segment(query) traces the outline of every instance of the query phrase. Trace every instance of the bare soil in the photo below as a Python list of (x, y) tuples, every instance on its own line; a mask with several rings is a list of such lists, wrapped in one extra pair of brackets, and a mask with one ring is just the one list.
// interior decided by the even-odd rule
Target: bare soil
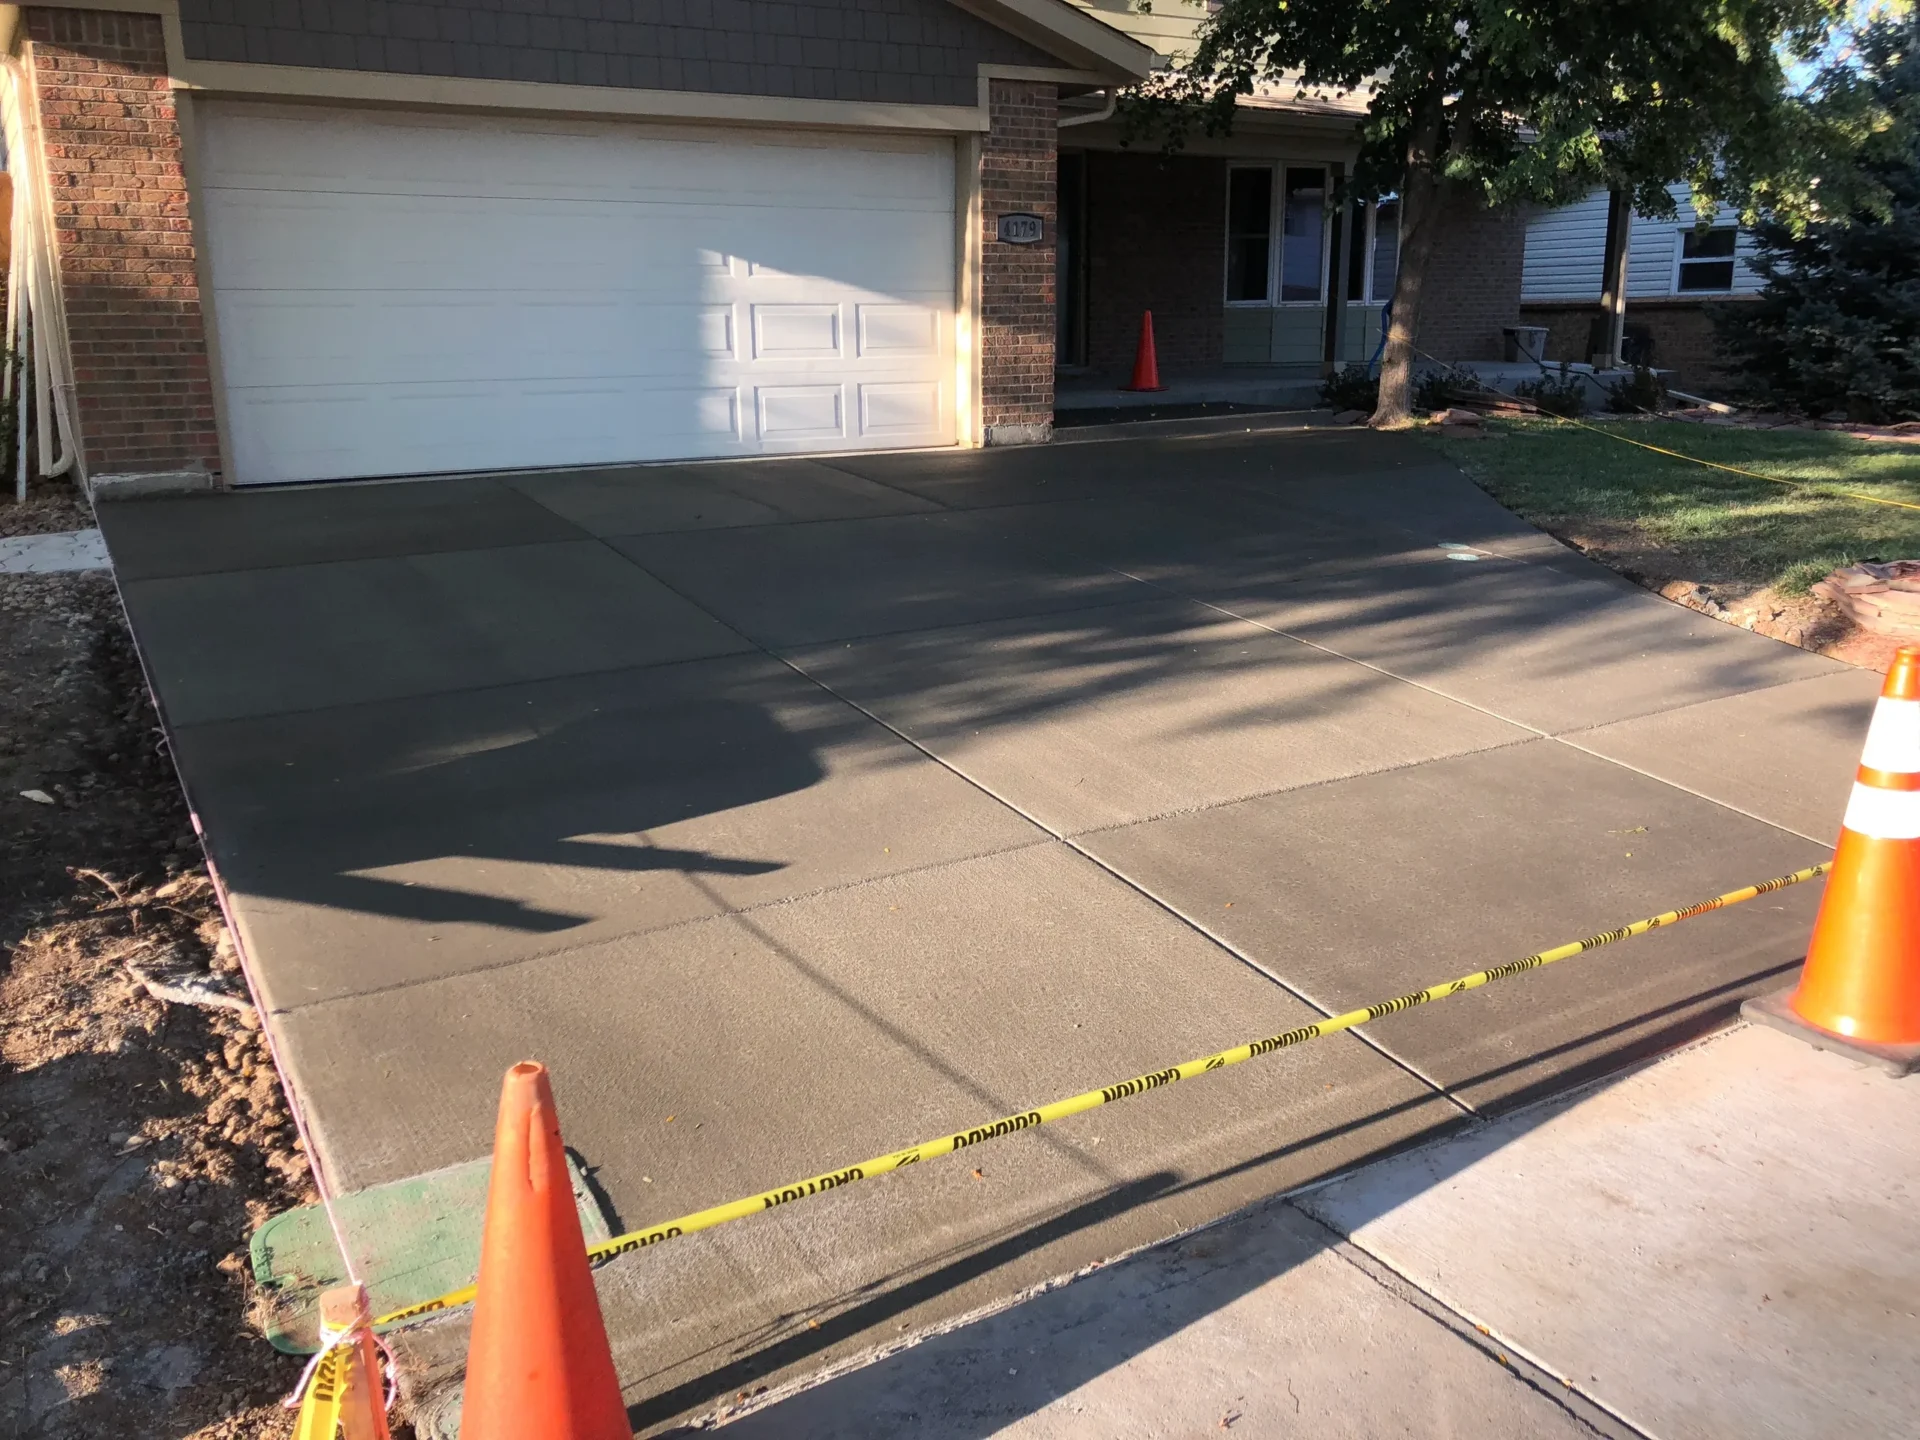
[[(109, 577), (0, 575), (0, 1006), (0, 1436), (159, 1436), (222, 1440), (290, 1435), (293, 1417), (277, 1403), (298, 1378), (300, 1363), (276, 1354), (249, 1325), (248, 1234), (267, 1215), (312, 1199), (310, 1177), (253, 1012), (156, 1000), (128, 968), (162, 966), (213, 987), (239, 988), (233, 953)], [(0, 506), (9, 531), (78, 528), (53, 500), (28, 515)]]

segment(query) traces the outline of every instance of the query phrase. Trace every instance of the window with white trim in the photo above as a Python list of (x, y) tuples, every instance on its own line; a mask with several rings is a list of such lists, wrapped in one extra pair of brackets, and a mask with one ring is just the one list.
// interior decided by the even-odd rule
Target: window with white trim
[(1323, 294), (1327, 177), (1324, 167), (1289, 167), (1285, 167), (1282, 201), (1282, 233), (1280, 299), (1282, 303), (1321, 303)]
[(1229, 304), (1263, 304), (1268, 301), (1271, 266), (1271, 241), (1273, 198), (1273, 172), (1270, 166), (1254, 167), (1235, 167), (1229, 170), (1227, 237), (1227, 284), (1226, 299)]
[(1226, 303), (1230, 305), (1321, 304), (1326, 300), (1328, 171), (1324, 165), (1233, 165), (1228, 171)]
[(1703, 230), (1690, 228), (1680, 231), (1677, 237), (1674, 282), (1674, 293), (1727, 293), (1733, 289), (1736, 260), (1737, 229), (1731, 225)]

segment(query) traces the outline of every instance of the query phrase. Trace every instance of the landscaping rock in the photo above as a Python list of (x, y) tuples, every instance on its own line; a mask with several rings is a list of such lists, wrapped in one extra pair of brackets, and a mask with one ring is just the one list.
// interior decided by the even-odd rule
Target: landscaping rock
[(1886, 634), (1920, 637), (1920, 559), (1877, 564), (1869, 562), (1836, 570), (1812, 587), (1812, 592), (1832, 602), (1864, 629)]

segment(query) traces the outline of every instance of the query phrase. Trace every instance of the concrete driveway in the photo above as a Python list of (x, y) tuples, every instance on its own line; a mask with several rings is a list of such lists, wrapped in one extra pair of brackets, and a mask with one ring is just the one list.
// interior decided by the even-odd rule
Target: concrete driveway
[[(1594, 567), (1513, 519), (1412, 439), (1242, 421), (1031, 450), (902, 454), (296, 489), (103, 506), (102, 521), (183, 772), (326, 1183), (343, 1193), (486, 1154), (501, 1071), (527, 1055), (552, 1065), (566, 1129), (622, 1228), (639, 1226), (1501, 960), (1823, 859), (1837, 824), (1877, 678), (1669, 605)], [(600, 1284), (635, 1424), (662, 1428), (721, 1400), (940, 1323), (1454, 1123), (1697, 1033), (1798, 964), (1818, 890), (1810, 885), (1352, 1034), (614, 1262)], [(459, 1316), (416, 1330), (404, 1348), (417, 1384), (459, 1361)]]

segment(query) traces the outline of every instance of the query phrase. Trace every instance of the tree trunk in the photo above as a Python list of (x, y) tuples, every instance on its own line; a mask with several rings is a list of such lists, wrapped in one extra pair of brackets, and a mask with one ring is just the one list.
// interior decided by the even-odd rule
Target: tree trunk
[(1622, 365), (1632, 218), (1631, 195), (1623, 189), (1610, 191), (1606, 236), (1603, 256), (1602, 309), (1606, 324), (1604, 349), (1588, 357), (1596, 366), (1611, 369)]
[(1473, 134), (1475, 88), (1470, 80), (1459, 88), (1450, 135), (1443, 150), (1441, 138), (1447, 127), (1445, 66), (1438, 63), (1430, 76), (1430, 86), (1407, 142), (1406, 172), (1401, 203), (1401, 244), (1388, 338), (1384, 349), (1376, 410), (1370, 422), (1377, 429), (1399, 429), (1411, 424), (1412, 368), (1416, 354), (1415, 337), (1426, 270), (1435, 248), (1446, 205), (1456, 188), (1447, 177), (1449, 161), (1467, 155)]
[(1392, 312), (1382, 358), (1376, 409), (1369, 423), (1376, 429), (1401, 429), (1412, 423), (1412, 368), (1415, 357), (1414, 338), (1425, 272), (1433, 250), (1443, 199), (1443, 186), (1430, 171), (1410, 172), (1404, 185), (1400, 210), (1402, 226), (1397, 275), (1392, 300)]
[(1376, 409), (1369, 423), (1376, 429), (1402, 429), (1412, 422), (1411, 398), (1414, 339), (1426, 269), (1433, 250), (1446, 188), (1438, 168), (1442, 161), (1439, 138), (1444, 116), (1444, 97), (1436, 85), (1407, 144), (1407, 163), (1400, 204), (1401, 231), (1397, 273), (1386, 342), (1382, 356)]

